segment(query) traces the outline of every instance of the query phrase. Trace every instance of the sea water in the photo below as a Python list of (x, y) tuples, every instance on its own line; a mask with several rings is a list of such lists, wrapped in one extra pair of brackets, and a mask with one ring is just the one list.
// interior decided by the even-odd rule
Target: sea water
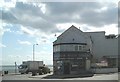
[(8, 73), (13, 73), (18, 72), (18, 67), (16, 67), (13, 65), (6, 65), (4, 66), (0, 66), (0, 70), (4, 72), (4, 71), (8, 71)]

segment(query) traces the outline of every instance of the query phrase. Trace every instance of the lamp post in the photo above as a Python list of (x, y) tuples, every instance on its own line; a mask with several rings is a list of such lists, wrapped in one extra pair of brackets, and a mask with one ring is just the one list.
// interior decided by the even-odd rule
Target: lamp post
[(33, 61), (35, 61), (35, 45), (39, 45), (37, 44), (33, 44)]
[(15, 61), (15, 75), (17, 72), (17, 63)]

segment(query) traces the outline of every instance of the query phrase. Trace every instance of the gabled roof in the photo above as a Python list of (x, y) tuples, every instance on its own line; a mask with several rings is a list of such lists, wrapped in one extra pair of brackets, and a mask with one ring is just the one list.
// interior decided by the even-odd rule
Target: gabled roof
[(82, 31), (73, 25), (71, 27), (66, 30), (60, 35), (56, 38), (58, 38), (64, 34), (66, 32), (72, 28), (79, 30), (81, 33)]
[[(56, 38), (58, 39), (54, 41), (53, 44), (62, 43), (86, 43), (86, 39), (85, 41), (86, 36), (85, 38), (86, 35), (84, 35), (84, 32), (83, 32), (79, 29), (73, 25), (71, 27), (66, 30), (60, 35)], [(76, 40), (75, 42), (73, 41)], [(80, 38), (81, 36), (81, 40)], [(69, 36), (69, 37), (68, 38), (68, 36)], [(63, 37), (64, 37), (64, 38), (63, 39)], [(84, 40), (84, 41), (83, 42), (83, 40)]]

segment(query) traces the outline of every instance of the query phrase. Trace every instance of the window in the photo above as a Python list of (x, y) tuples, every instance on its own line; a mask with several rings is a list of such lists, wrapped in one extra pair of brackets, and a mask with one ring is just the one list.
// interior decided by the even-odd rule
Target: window
[(82, 50), (82, 46), (80, 45), (76, 45), (75, 47), (75, 51), (81, 51)]
[(56, 60), (59, 60), (60, 56), (60, 54), (54, 54), (53, 56), (54, 58), (52, 59)]
[(76, 44), (75, 49), (75, 51), (78, 51), (78, 46)]
[(53, 51), (55, 52), (64, 51), (79, 51), (86, 50), (86, 46), (85, 45), (75, 44), (68, 44), (70, 45), (66, 44), (68, 45), (65, 44), (63, 45), (57, 45), (53, 47)]
[(82, 46), (79, 46), (79, 51), (83, 50), (82, 49)]
[(83, 46), (83, 50), (85, 50), (86, 46)]
[(53, 52), (55, 52), (55, 46), (53, 46)]
[(58, 46), (54, 46), (53, 49), (54, 52), (60, 51), (60, 45), (56, 45)]

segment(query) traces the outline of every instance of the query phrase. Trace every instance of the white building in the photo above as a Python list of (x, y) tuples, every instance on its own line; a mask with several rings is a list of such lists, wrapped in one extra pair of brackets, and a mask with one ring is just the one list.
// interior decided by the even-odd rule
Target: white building
[(117, 39), (116, 35), (110, 35), (106, 36), (104, 31), (96, 32), (83, 32), (79, 29), (72, 25), (71, 27), (64, 32), (59, 36), (58, 36), (56, 41), (53, 42), (53, 57), (54, 73), (57, 74), (74, 74), (81, 73), (81, 71), (86, 71), (88, 72), (91, 67), (91, 63), (95, 63), (103, 61), (106, 61), (110, 67), (116, 67), (117, 65), (118, 51), (118, 37)]

